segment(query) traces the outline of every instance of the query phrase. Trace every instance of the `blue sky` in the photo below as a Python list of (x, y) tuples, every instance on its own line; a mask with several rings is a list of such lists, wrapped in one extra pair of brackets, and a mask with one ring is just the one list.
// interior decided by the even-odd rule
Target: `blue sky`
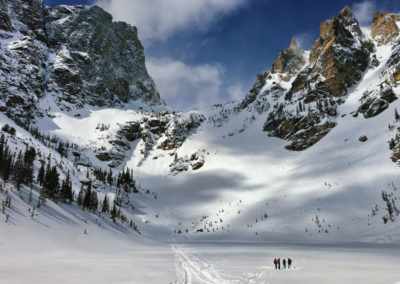
[(351, 7), (363, 25), (367, 25), (372, 17), (372, 10), (400, 12), (400, 3), (396, 0), (333, 1), (309, 0), (92, 0), (45, 0), (46, 5), (55, 6), (61, 4), (98, 4), (111, 13), (116, 20), (122, 20), (138, 26), (140, 38), (145, 48), (148, 70), (155, 80), (162, 96), (171, 107), (182, 110), (192, 109), (243, 97), (254, 82), (257, 73), (267, 70), (278, 55), (279, 51), (288, 47), (292, 36), (296, 36), (302, 48), (308, 49), (318, 37), (320, 23), (336, 15), (346, 4)]

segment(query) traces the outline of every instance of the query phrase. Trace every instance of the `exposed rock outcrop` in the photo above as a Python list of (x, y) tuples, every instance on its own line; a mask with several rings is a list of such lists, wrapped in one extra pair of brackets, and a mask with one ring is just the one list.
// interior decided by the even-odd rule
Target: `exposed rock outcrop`
[(330, 131), (336, 124), (333, 120), (337, 113), (337, 105), (343, 102), (342, 98), (347, 92), (348, 88), (361, 79), (362, 73), (368, 66), (373, 43), (362, 34), (357, 20), (349, 7), (345, 7), (337, 16), (321, 24), (320, 31), (320, 36), (315, 42), (311, 49), (309, 57), (309, 65), (303, 69), (296, 76), (289, 91), (285, 95), (286, 102), (275, 106), (274, 110), (269, 114), (263, 128), (272, 136), (292, 141), (286, 148), (292, 150), (304, 150), (316, 143)]
[(304, 55), (304, 51), (297, 45), (295, 37), (293, 37), (290, 45), (289, 49), (281, 51), (280, 52), (277, 59), (272, 65), (270, 73), (281, 73), (280, 78), (285, 81), (289, 81), (291, 78), (291, 76), (299, 72), (306, 62)]
[(399, 26), (397, 24), (400, 20), (400, 15), (398, 15), (391, 13), (375, 12), (373, 15), (373, 22), (371, 26), (371, 35), (374, 40), (377, 41), (378, 45), (387, 44), (391, 42), (391, 41), (399, 36), (400, 32)]
[(60, 6), (53, 9), (48, 9), (45, 18), (45, 30), (47, 37), (47, 42), (52, 56), (49, 61), (49, 67), (50, 76), (48, 84), (48, 92), (59, 94), (61, 99), (64, 99), (74, 104), (88, 103), (94, 105), (112, 105), (116, 103), (125, 103), (131, 100), (140, 100), (152, 104), (160, 104), (161, 100), (153, 82), (146, 70), (143, 48), (138, 38), (137, 28), (122, 22), (112, 22), (112, 16), (97, 6), (76, 6), (72, 7)]
[[(116, 135), (110, 137), (109, 143), (113, 146), (108, 152), (101, 149), (95, 150), (96, 156), (99, 160), (108, 162), (108, 166), (113, 167), (119, 166), (127, 157), (127, 153), (131, 148), (131, 142), (137, 141), (136, 147), (140, 150), (141, 158), (138, 164), (141, 165), (149, 156), (151, 151), (159, 149), (173, 154), (175, 150), (181, 147), (186, 140), (193, 132), (198, 127), (202, 124), (205, 119), (203, 115), (193, 112), (188, 114), (162, 112), (155, 114), (148, 114), (137, 121), (131, 121), (121, 125), (119, 130)], [(194, 167), (200, 167), (198, 164)], [(199, 161), (196, 157), (194, 160)]]
[(67, 111), (87, 104), (99, 106), (111, 106), (120, 105), (131, 100), (139, 100), (149, 105), (159, 105), (163, 104), (152, 80), (146, 70), (143, 48), (138, 38), (136, 28), (125, 23), (112, 21), (111, 15), (96, 6), (59, 6), (55, 8), (46, 7), (41, 0), (0, 0), (0, 80), (0, 110), (25, 128), (37, 118), (50, 112), (40, 105), (40, 101), (46, 96), (55, 96), (54, 102), (63, 110)]
[[(317, 90), (322, 87), (327, 90), (330, 96), (338, 97), (345, 95), (348, 87), (361, 79), (362, 72), (367, 68), (369, 60), (369, 55), (372, 48), (373, 44), (364, 37), (359, 27), (357, 20), (349, 7), (345, 7), (338, 16), (321, 24), (320, 31), (320, 36), (311, 48), (309, 61), (312, 67), (306, 70), (308, 76), (309, 82), (304, 82), (303, 76), (298, 77), (299, 81), (294, 81), (292, 91), (297, 91), (305, 88), (311, 90)], [(311, 86), (313, 82), (319, 82), (315, 89)]]

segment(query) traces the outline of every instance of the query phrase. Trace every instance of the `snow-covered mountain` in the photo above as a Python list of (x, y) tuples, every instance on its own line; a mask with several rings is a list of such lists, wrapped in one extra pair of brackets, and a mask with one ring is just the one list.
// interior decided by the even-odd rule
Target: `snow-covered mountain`
[[(243, 99), (187, 113), (175, 112), (165, 105), (146, 69), (142, 46), (137, 36), (136, 28), (122, 22), (113, 22), (110, 15), (97, 6), (61, 6), (54, 8), (45, 7), (40, 0), (0, 0), (0, 122), (9, 152), (12, 173), (5, 183), (0, 197), (3, 202), (10, 196), (19, 211), (30, 211), (29, 216), (23, 216), (5, 205), (1, 219), (18, 226), (36, 219), (39, 224), (24, 226), (29, 229), (58, 220), (56, 227), (73, 227), (77, 231), (85, 229), (115, 232), (165, 241), (203, 239), (314, 241), (346, 241), (399, 242), (400, 182), (397, 162), (400, 158), (400, 118), (395, 108), (399, 109), (400, 51), (400, 15), (375, 12), (372, 27), (361, 28), (349, 7), (345, 7), (338, 16), (321, 24), (320, 35), (309, 52), (298, 47), (294, 38), (287, 50), (282, 51), (270, 69), (258, 75), (255, 84)], [(58, 189), (54, 193), (37, 179), (41, 167), (55, 167), (61, 183), (71, 184), (75, 199), (65, 205)], [(32, 146), (36, 153), (32, 167), (33, 182), (24, 182), (20, 191), (16, 191), (18, 151), (24, 151)], [(88, 205), (81, 205), (89, 189), (93, 197)], [(109, 208), (104, 209), (105, 196), (109, 201)]]
[(85, 105), (98, 106), (120, 106), (132, 100), (139, 100), (149, 105), (163, 105), (153, 81), (146, 70), (143, 48), (137, 36), (136, 28), (121, 22), (112, 22), (112, 17), (97, 6), (77, 6), (73, 7), (61, 6), (53, 9), (45, 6), (41, 0), (25, 1), (1, 1), (1, 68), (2, 111), (26, 128), (38, 118), (51, 115), (53, 104), (72, 115), (80, 116), (79, 112)]

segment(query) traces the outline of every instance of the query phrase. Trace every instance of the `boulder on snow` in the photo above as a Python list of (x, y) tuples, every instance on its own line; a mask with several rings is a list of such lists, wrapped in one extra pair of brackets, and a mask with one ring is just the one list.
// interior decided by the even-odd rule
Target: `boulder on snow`
[(96, 155), (96, 158), (100, 160), (101, 161), (109, 161), (111, 159), (109, 153), (105, 153), (107, 152), (103, 153), (100, 153)]
[(359, 136), (359, 141), (362, 142), (366, 142), (368, 140), (367, 136), (361, 136), (360, 138)]

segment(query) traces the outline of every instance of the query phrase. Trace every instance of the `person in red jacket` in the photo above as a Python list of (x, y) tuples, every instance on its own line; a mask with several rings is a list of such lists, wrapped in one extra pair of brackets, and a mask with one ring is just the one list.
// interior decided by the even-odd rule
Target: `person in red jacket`
[(274, 260), (275, 269), (277, 269), (278, 262), (276, 258)]

